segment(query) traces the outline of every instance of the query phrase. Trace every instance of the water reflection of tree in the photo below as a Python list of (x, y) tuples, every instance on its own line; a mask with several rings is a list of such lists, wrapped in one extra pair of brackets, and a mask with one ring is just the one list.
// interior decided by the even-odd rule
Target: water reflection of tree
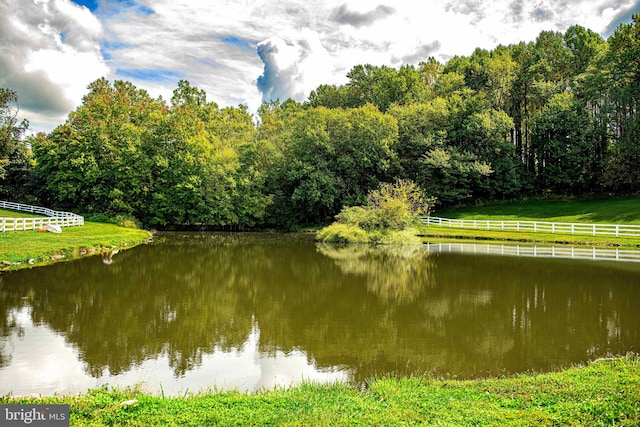
[(389, 245), (382, 246), (364, 245), (337, 245), (318, 243), (317, 248), (319, 252), (333, 260), (345, 274), (365, 276), (367, 289), (376, 295), (387, 304), (406, 304), (415, 301), (425, 289), (434, 286), (433, 275), (433, 269), (434, 265), (430, 258), (430, 254), (423, 246)]
[[(125, 252), (120, 254), (119, 262), (108, 266), (103, 265), (98, 258), (81, 262), (60, 264), (46, 267), (47, 271), (24, 272), (25, 280), (37, 289), (31, 301), (33, 323), (48, 323), (53, 329), (64, 333), (67, 341), (77, 344), (88, 371), (92, 376), (100, 376), (107, 367), (112, 374), (124, 372), (147, 359), (166, 354), (177, 375), (181, 375), (201, 362), (203, 354), (213, 352), (215, 348), (228, 349), (240, 347), (252, 327), (251, 309), (240, 290), (244, 283), (235, 279), (234, 255), (215, 256), (216, 251), (203, 251), (199, 245), (175, 245), (155, 248), (144, 247), (134, 253)], [(235, 260), (248, 264), (261, 254), (249, 251)]]

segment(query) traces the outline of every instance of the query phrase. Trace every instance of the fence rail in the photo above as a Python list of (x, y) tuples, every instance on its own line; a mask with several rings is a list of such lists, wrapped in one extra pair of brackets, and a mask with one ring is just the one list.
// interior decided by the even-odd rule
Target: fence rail
[(420, 219), (424, 224), (445, 227), (483, 230), (492, 231), (510, 231), (542, 233), (582, 235), (601, 236), (630, 237), (640, 237), (640, 225), (607, 224), (569, 223), (534, 221), (492, 220), (472, 220), (452, 219), (436, 217), (424, 217)]
[(4, 201), (0, 201), (0, 208), (27, 212), (44, 215), (47, 217), (37, 218), (14, 218), (0, 217), (0, 232), (38, 229), (47, 225), (56, 225), (61, 227), (84, 226), (84, 217), (70, 212), (57, 211), (42, 207), (34, 206), (11, 202)]
[(425, 245), (430, 252), (441, 253), (460, 253), (475, 254), (498, 255), (526, 257), (561, 258), (592, 260), (621, 261), (628, 262), (640, 262), (640, 251), (634, 250), (591, 248), (545, 246), (507, 245), (487, 244), (465, 243), (427, 243)]

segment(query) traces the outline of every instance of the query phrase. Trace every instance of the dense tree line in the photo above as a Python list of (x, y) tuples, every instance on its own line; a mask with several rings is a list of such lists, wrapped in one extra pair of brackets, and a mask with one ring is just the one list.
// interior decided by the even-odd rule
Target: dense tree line
[(577, 25), (564, 32), (542, 32), (534, 42), (476, 50), (472, 55), (452, 58), (445, 64), (428, 57), (416, 67), (356, 66), (347, 74), (348, 82), (341, 86), (320, 85), (302, 104), (291, 100), (265, 102), (254, 117), (243, 106), (222, 108), (207, 100), (204, 92), (181, 80), (170, 102), (153, 98), (129, 82), (100, 79), (91, 84), (82, 104), (55, 131), (21, 140), (24, 124), (15, 123), (15, 93), (4, 88), (1, 94), (0, 187), (4, 197), (37, 201), (55, 207), (87, 213), (133, 216), (149, 226), (161, 227), (178, 224), (208, 224), (224, 227), (265, 225), (287, 228), (294, 224), (329, 222), (344, 206), (362, 205), (378, 184), (404, 178), (415, 182), (442, 207), (533, 194), (627, 193), (640, 190), (640, 14), (630, 24), (622, 24), (608, 39)]

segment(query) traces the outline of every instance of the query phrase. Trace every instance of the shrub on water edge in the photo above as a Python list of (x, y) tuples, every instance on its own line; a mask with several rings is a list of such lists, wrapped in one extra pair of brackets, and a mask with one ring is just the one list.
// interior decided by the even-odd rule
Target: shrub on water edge
[(402, 245), (413, 245), (421, 243), (415, 226), (420, 215), (428, 213), (435, 199), (424, 197), (419, 187), (410, 181), (396, 180), (394, 184), (382, 183), (377, 190), (370, 192), (368, 198), (368, 205), (360, 206), (344, 207), (336, 217), (336, 222), (320, 231), (316, 239), (326, 243), (364, 243)]
[(402, 230), (379, 230), (367, 231), (357, 226), (340, 223), (335, 223), (319, 231), (316, 239), (325, 243), (365, 243), (387, 245), (421, 245), (421, 239), (417, 236), (418, 232), (415, 228), (409, 228)]
[(326, 243), (369, 243), (370, 239), (368, 233), (364, 230), (356, 225), (350, 225), (338, 222), (330, 225), (324, 228), (318, 233), (317, 238), (319, 240)]
[(373, 210), (368, 206), (354, 206), (350, 207), (344, 207), (336, 217), (336, 221), (339, 223), (358, 227), (364, 230), (371, 230), (379, 227), (378, 221), (379, 221), (377, 212)]

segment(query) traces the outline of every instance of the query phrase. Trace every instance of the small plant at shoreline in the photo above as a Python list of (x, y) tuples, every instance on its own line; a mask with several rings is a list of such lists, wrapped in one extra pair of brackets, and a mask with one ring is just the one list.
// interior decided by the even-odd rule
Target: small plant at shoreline
[(420, 187), (410, 180), (397, 180), (393, 183), (381, 183), (377, 189), (370, 192), (368, 196), (368, 205), (362, 206), (344, 207), (336, 217), (336, 222), (321, 230), (318, 234), (318, 240), (328, 243), (363, 243), (386, 244), (420, 244), (420, 239), (416, 236), (417, 232), (415, 228), (419, 216), (428, 214), (435, 201), (434, 197), (426, 197)]

